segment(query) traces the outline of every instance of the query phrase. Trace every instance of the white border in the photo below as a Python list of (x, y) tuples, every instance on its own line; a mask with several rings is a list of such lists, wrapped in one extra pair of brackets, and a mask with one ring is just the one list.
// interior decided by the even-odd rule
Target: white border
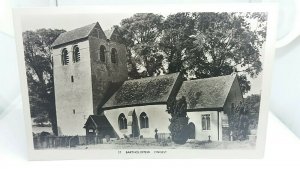
[[(178, 158), (182, 159), (187, 158), (262, 158), (264, 154), (268, 113), (270, 90), (271, 72), (275, 47), (276, 36), (277, 6), (274, 4), (196, 4), (194, 5), (158, 5), (136, 6), (104, 6), (82, 7), (67, 7), (35, 8), (19, 8), (13, 10), (15, 33), (17, 49), (19, 69), (22, 96), (24, 111), (29, 160), (50, 160), (81, 159), (87, 159), (128, 158)], [(123, 154), (119, 155), (117, 149), (107, 150), (64, 150), (60, 149), (56, 150), (34, 150), (33, 145), (33, 140), (31, 123), (29, 105), (28, 93), (24, 55), (22, 36), (22, 17), (28, 17), (31, 15), (38, 15), (45, 14), (49, 15), (53, 14), (57, 15), (72, 14), (90, 14), (113, 13), (140, 12), (147, 13), (145, 12), (161, 13), (162, 11), (177, 12), (267, 12), (268, 16), (267, 35), (266, 40), (265, 53), (263, 63), (263, 76), (261, 100), (258, 133), (256, 148), (253, 150), (207, 150), (201, 149), (187, 150), (179, 149), (162, 149), (168, 152), (164, 154), (154, 154), (153, 152), (158, 149), (143, 149), (152, 152), (149, 154), (124, 154), (125, 149), (122, 150)], [(130, 151), (134, 151), (134, 149), (130, 149)]]

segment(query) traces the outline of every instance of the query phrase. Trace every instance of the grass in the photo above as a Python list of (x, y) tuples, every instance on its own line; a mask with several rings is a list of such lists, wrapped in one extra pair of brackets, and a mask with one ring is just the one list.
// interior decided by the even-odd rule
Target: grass
[(211, 142), (205, 141), (197, 141), (193, 140), (186, 143), (182, 145), (176, 144), (170, 141), (166, 141), (158, 142), (157, 143), (155, 139), (137, 139), (126, 141), (128, 140), (116, 140), (108, 142), (108, 143), (92, 145), (89, 145), (79, 146), (75, 148), (82, 149), (254, 149), (255, 147), (255, 142), (246, 140), (247, 141), (220, 141), (222, 142), (215, 141)]

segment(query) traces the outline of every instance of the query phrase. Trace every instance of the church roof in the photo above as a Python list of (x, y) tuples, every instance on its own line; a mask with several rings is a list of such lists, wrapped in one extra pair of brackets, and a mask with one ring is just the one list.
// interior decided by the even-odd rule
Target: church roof
[(184, 81), (177, 95), (177, 99), (181, 98), (182, 96), (186, 97), (187, 105), (188, 110), (203, 109), (222, 108), (224, 105), (231, 88), (232, 85), (236, 77), (235, 75), (228, 75), (226, 76), (222, 76), (202, 79), (194, 80)]
[(93, 124), (96, 128), (102, 126), (102, 127), (105, 126), (109, 126), (110, 124), (106, 117), (103, 115), (90, 115), (85, 124), (84, 127), (88, 126), (89, 124)]
[(121, 107), (125, 107), (139, 105), (155, 104), (166, 103), (171, 95), (174, 93), (174, 89), (177, 84), (178, 86), (180, 82), (179, 78), (180, 74), (178, 73), (172, 73), (174, 74), (162, 75), (158, 76), (139, 79), (125, 81), (118, 91), (106, 102), (102, 108), (105, 109)]
[(67, 43), (72, 42), (77, 40), (86, 38), (88, 37), (90, 33), (97, 24), (100, 24), (98, 22), (78, 28), (64, 33), (60, 34), (57, 39), (53, 42), (52, 47), (54, 47)]

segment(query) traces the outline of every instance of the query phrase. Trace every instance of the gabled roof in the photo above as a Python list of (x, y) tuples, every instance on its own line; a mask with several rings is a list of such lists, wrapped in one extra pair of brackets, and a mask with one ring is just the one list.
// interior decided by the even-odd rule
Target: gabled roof
[(114, 27), (110, 30), (105, 30), (104, 33), (107, 39), (111, 40), (109, 41), (113, 41), (117, 42), (122, 43), (120, 38), (119, 31), (116, 27)]
[(203, 79), (184, 81), (177, 95), (177, 99), (182, 97), (182, 96), (186, 97), (187, 105), (188, 110), (203, 109), (214, 109), (223, 108), (224, 105), (231, 88), (236, 77), (236, 75), (229, 75), (225, 76), (222, 76)]
[(72, 42), (77, 40), (86, 38), (88, 37), (90, 33), (97, 24), (99, 25), (99, 23), (97, 22), (95, 23), (78, 28), (64, 33), (60, 34), (57, 39), (53, 42), (52, 47), (54, 47), (67, 43)]
[(177, 78), (181, 75), (178, 73), (172, 73), (174, 74), (162, 75), (158, 76), (139, 79), (125, 81), (118, 91), (103, 105), (102, 109), (107, 109), (121, 107), (125, 107), (138, 105), (142, 105), (158, 103), (166, 103), (173, 92), (176, 83), (181, 78)]
[(92, 123), (96, 128), (102, 127), (106, 127), (110, 125), (109, 121), (107, 119), (104, 115), (90, 115), (85, 124), (84, 125), (84, 129), (88, 124)]

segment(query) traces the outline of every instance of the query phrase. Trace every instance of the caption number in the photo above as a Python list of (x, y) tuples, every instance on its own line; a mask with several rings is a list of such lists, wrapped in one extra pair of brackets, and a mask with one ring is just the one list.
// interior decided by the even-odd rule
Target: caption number
[(122, 151), (118, 150), (118, 154), (121, 154), (121, 152)]

